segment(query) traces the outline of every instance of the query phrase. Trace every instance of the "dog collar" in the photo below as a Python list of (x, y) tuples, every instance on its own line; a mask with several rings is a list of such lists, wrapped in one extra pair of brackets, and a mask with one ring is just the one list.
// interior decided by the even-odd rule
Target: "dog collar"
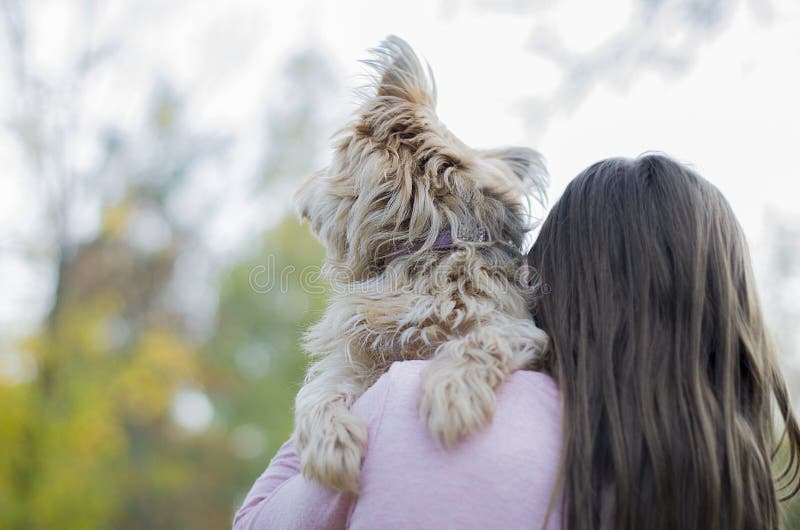
[[(469, 242), (490, 242), (491, 238), (487, 230), (483, 227), (478, 227), (474, 232), (470, 232), (460, 229), (455, 240), (450, 229), (443, 230), (438, 233), (437, 237), (429, 250), (445, 250), (454, 248), (458, 243)], [(394, 251), (385, 257), (382, 261), (386, 264), (400, 257), (412, 254), (424, 247), (426, 240), (420, 240)]]

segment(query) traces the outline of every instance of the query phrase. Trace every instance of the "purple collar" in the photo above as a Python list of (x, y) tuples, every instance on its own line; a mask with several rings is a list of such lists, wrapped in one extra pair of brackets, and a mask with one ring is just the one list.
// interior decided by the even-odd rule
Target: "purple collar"
[[(455, 240), (450, 229), (443, 230), (438, 233), (437, 237), (429, 250), (445, 250), (454, 248), (458, 243), (471, 242), (490, 242), (492, 240), (487, 230), (483, 227), (478, 227), (472, 234), (460, 230)], [(412, 254), (420, 250), (425, 244), (426, 240), (420, 240), (398, 249), (383, 258), (383, 264), (388, 264), (392, 261), (400, 257)]]

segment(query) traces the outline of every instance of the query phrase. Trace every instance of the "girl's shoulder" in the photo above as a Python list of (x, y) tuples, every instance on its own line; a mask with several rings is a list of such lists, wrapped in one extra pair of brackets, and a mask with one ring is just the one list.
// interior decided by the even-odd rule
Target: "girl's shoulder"
[[(496, 406), (490, 423), (449, 449), (441, 448), (429, 434), (419, 414), (422, 376), (430, 361), (402, 361), (395, 363), (353, 406), (354, 412), (367, 422), (368, 430), (368, 447), (360, 478), (362, 491), (349, 520), (351, 528), (520, 528), (541, 525), (547, 512), (561, 454), (561, 409), (558, 389), (554, 381), (545, 374), (529, 371), (517, 371), (496, 389)], [(558, 528), (561, 514), (556, 510), (547, 528)]]
[[(556, 383), (548, 374), (526, 370), (518, 370), (510, 375), (506, 381), (495, 389), (496, 405), (491, 426), (483, 436), (498, 437), (513, 433), (517, 438), (528, 436), (538, 438), (545, 437), (555, 441), (560, 437), (561, 411), (560, 393)], [(431, 361), (423, 360), (395, 361), (386, 373), (355, 402), (353, 411), (367, 421), (371, 436), (377, 434), (389, 420), (406, 429), (424, 430), (419, 419), (418, 406), (422, 391), (421, 384), (425, 369)]]
[[(424, 371), (431, 361), (427, 360), (408, 360), (393, 362), (388, 371), (382, 375), (370, 391), (375, 395), (386, 391), (388, 387), (415, 392), (419, 390), (419, 384)], [(560, 394), (557, 384), (550, 376), (545, 373), (527, 370), (518, 370), (510, 375), (506, 382), (498, 390), (501, 394), (511, 392), (538, 395), (543, 399), (560, 402)]]

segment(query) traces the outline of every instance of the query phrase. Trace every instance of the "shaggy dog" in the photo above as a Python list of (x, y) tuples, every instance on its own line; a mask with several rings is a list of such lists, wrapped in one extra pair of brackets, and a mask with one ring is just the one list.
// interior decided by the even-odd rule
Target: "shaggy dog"
[(514, 370), (529, 367), (548, 339), (530, 320), (527, 308), (530, 286), (521, 276), (523, 241), (530, 227), (530, 197), (543, 198), (546, 174), (539, 154), (527, 148), (473, 149), (460, 142), (436, 117), (436, 83), (406, 42), (392, 35), (373, 50), (374, 58), (364, 62), (374, 69), (373, 83), (353, 121), (334, 136), (335, 154), (329, 167), (310, 176), (295, 195), (298, 209), (327, 250), (325, 269), (333, 287), (332, 299), (321, 320), (307, 331), (305, 347), (314, 360), (296, 400), (295, 440), (304, 476), (344, 491), (357, 492), (361, 461), (367, 444), (365, 426), (348, 408), (396, 360), (433, 359), (423, 376), (419, 411), (433, 438), (447, 448), (491, 421), (495, 403), (494, 389)]

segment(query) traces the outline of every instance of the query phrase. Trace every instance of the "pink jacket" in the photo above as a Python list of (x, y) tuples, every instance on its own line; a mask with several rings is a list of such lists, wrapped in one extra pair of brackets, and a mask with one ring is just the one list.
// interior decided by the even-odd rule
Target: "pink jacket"
[[(560, 427), (561, 409), (558, 389), (554, 381), (544, 374), (527, 371), (515, 372), (498, 391), (497, 408), (492, 425), (483, 432), (476, 433), (449, 452), (437, 447), (420, 421), (417, 406), (421, 374), (428, 361), (395, 362), (388, 372), (354, 404), (353, 409), (368, 425), (369, 446), (360, 475), (361, 495), (357, 497), (334, 492), (314, 482), (307, 482), (299, 473), (299, 460), (291, 439), (283, 445), (254, 485), (234, 518), (234, 529), (417, 529), (541, 529), (555, 481), (561, 448)], [(561, 528), (560, 497), (546, 528)]]

